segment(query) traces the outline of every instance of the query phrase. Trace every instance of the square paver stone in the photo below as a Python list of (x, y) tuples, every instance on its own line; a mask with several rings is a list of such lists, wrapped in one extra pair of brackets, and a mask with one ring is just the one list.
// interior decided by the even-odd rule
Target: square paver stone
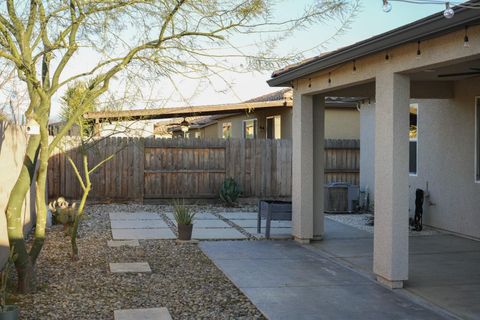
[(113, 239), (118, 240), (144, 239), (175, 239), (176, 237), (170, 229), (166, 228), (159, 228), (155, 229), (112, 229), (112, 235)]
[[(257, 220), (235, 219), (231, 219), (232, 222), (243, 228), (256, 228), (257, 226)], [(291, 228), (291, 221), (271, 221), (271, 228)], [(266, 220), (262, 220), (261, 222), (262, 230), (265, 228), (266, 224)]]
[(134, 309), (114, 310), (114, 320), (173, 320), (167, 308), (161, 307), (163, 308)]
[(151, 269), (148, 263), (146, 262), (136, 262), (132, 263), (109, 263), (111, 273), (150, 273)]
[(256, 212), (222, 212), (221, 215), (226, 218), (232, 220), (257, 220), (258, 213)]
[(110, 214), (109, 212), (110, 220), (160, 220), (162, 219), (160, 215), (156, 213), (150, 212), (111, 212)]
[[(200, 212), (196, 214), (194, 218), (196, 220), (217, 220), (220, 219), (216, 216), (210, 213), (202, 212)], [(172, 212), (166, 213), (166, 214), (172, 221), (176, 221)]]
[(168, 228), (168, 225), (162, 220), (111, 220), (111, 228), (114, 229), (140, 229), (161, 228)]
[(223, 239), (228, 240), (239, 239), (243, 239), (247, 238), (247, 237), (234, 228), (197, 228), (193, 227), (192, 238), (195, 239)]
[(108, 239), (107, 244), (109, 247), (120, 247), (124, 246), (131, 247), (138, 247), (139, 245), (139, 241), (137, 240), (109, 240)]
[[(232, 227), (225, 222), (219, 219), (215, 220), (194, 220), (193, 224), (193, 228), (229, 228)], [(173, 221), (175, 225), (177, 225), (176, 221)]]

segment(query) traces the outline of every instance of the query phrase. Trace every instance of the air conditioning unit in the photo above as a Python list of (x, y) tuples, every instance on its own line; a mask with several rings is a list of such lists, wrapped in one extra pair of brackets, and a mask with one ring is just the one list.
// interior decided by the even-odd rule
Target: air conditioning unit
[(324, 199), (325, 207), (324, 211), (332, 213), (342, 213), (353, 212), (359, 200), (359, 187), (349, 183), (339, 182), (335, 182), (329, 184), (325, 186), (325, 195)]

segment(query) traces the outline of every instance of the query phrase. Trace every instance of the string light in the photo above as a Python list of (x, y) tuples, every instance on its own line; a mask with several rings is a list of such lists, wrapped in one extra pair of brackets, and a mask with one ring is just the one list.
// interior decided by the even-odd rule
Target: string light
[(445, 4), (446, 9), (444, 10), (443, 14), (445, 18), (450, 19), (454, 16), (455, 12), (454, 11), (450, 6), (450, 4), (451, 3), (447, 2)]
[(421, 42), (421, 41), (418, 41), (417, 44), (417, 54), (416, 52), (418, 58), (419, 56), (420, 58), (421, 52), (420, 46)]
[(444, 18), (450, 19), (454, 16), (455, 12), (451, 5), (454, 5), (455, 7), (480, 10), (480, 3), (477, 2), (473, 3), (469, 2), (465, 3), (461, 1), (455, 1), (433, 0), (382, 0), (383, 6), (383, 11), (388, 13), (392, 10), (392, 6), (390, 2), (396, 1), (398, 2), (409, 3), (414, 4), (445, 5), (445, 9), (443, 12)]
[(468, 26), (465, 26), (465, 30), (464, 43), (464, 47), (466, 48), (470, 47), (470, 45), (468, 35)]
[(331, 72), (329, 72), (328, 84), (329, 83), (330, 85), (332, 80), (331, 79)]
[(353, 72), (356, 72), (357, 68), (356, 67), (356, 62), (357, 61), (353, 60)]

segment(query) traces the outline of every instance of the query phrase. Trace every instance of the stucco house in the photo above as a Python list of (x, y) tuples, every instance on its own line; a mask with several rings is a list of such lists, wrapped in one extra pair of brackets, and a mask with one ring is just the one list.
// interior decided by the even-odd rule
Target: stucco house
[[(188, 132), (184, 134), (179, 126), (171, 126), (169, 130), (173, 137), (204, 138), (277, 139), (292, 139), (292, 89), (284, 89), (243, 102), (245, 103), (268, 103), (278, 101), (278, 105), (272, 105), (268, 108), (247, 110), (238, 113), (191, 118), (186, 118), (190, 124)], [(340, 99), (332, 97), (326, 97), (325, 126), (325, 139), (360, 139), (360, 114), (358, 108), (358, 98)]]
[(478, 10), (455, 7), (455, 16), (449, 19), (438, 13), (393, 30), (293, 66), (274, 72), (268, 84), (277, 87), (293, 87), (293, 233), (297, 240), (303, 242), (322, 238), (325, 232), (323, 207), (325, 115), (325, 97), (365, 97), (360, 106), (361, 128), (361, 183), (364, 188), (368, 185), (375, 198), (375, 221), (373, 247), (373, 270), (379, 281), (393, 288), (402, 287), (409, 274), (409, 236), (408, 217), (412, 214), (415, 189), (420, 188), (429, 192), (424, 204), (424, 224), (476, 239), (480, 238), (480, 18)]

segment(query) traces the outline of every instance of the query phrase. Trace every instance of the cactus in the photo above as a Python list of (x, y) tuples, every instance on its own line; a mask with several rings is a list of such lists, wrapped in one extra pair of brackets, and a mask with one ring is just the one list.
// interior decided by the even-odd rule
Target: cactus
[(72, 228), (73, 225), (77, 216), (76, 202), (71, 205), (62, 197), (59, 197), (56, 201), (50, 202), (48, 206), (52, 213), (53, 218), (55, 223), (62, 224), (64, 227), (65, 235), (71, 236)]
[(236, 181), (232, 178), (227, 178), (223, 183), (219, 193), (220, 198), (224, 203), (225, 205), (230, 207), (235, 206), (237, 200), (241, 192), (239, 187)]

